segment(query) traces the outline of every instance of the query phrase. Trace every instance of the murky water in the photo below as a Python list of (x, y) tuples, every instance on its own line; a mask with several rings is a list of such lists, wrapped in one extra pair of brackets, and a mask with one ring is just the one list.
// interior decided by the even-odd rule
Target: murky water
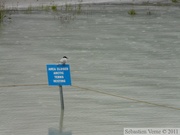
[[(179, 111), (180, 107), (180, 83), (179, 85), (180, 77), (180, 34), (179, 17), (180, 13), (178, 7), (134, 6), (138, 14), (133, 17), (127, 14), (128, 10), (133, 6), (109, 5), (96, 5), (86, 8), (81, 14), (73, 14), (57, 13), (42, 11), (28, 13), (20, 12), (11, 15), (11, 19), (2, 24), (0, 28), (0, 112), (0, 135), (41, 135), (48, 134), (48, 129), (54, 128), (58, 130), (59, 126), (60, 108), (58, 87), (51, 87), (36, 84), (47, 84), (46, 69), (46, 64), (51, 63), (56, 63), (63, 55), (67, 55), (71, 66), (72, 80), (73, 86), (69, 87), (64, 87), (65, 109), (64, 116), (64, 126), (63, 130), (74, 135), (119, 135), (123, 134), (123, 128), (128, 127), (178, 127), (180, 123)], [(21, 85), (17, 87), (6, 87), (11, 85)], [(151, 15), (147, 15), (147, 11), (151, 11)]]

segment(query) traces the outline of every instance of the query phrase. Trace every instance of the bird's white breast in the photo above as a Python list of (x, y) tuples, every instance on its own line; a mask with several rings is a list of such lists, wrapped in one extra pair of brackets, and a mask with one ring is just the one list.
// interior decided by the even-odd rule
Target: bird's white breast
[(60, 58), (60, 63), (64, 64), (68, 61), (67, 60), (66, 58), (62, 58), (61, 60)]

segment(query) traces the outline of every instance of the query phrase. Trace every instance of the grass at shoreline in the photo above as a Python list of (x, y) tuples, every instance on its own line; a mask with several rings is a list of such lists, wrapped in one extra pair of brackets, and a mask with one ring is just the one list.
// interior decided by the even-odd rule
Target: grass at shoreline
[(0, 3), (0, 22), (2, 22), (6, 19), (9, 14), (23, 13), (27, 14), (31, 14), (37, 12), (51, 12), (54, 16), (54, 18), (62, 18), (64, 19), (61, 14), (68, 13), (68, 17), (72, 15), (74, 19), (74, 15), (78, 15), (84, 13), (88, 13), (86, 14), (93, 13), (103, 13), (108, 12), (112, 9), (114, 10), (115, 8), (120, 9), (118, 8), (123, 8), (126, 13), (130, 15), (134, 15), (138, 14), (139, 15), (138, 11), (135, 7), (145, 6), (144, 7), (144, 9), (148, 9), (145, 12), (146, 15), (151, 15), (153, 11), (154, 10), (150, 11), (150, 7), (162, 7), (171, 6), (176, 7), (180, 6), (180, 4), (179, 0), (176, 0), (179, 2), (174, 2), (170, 0), (166, 3), (159, 3), (161, 2), (153, 3), (149, 2), (135, 3), (94, 3), (84, 3), (80, 2), (76, 4), (71, 4), (57, 5), (54, 3), (49, 4), (51, 5), (47, 5), (33, 6), (29, 5), (28, 7), (19, 7), (17, 4), (17, 7), (5, 8), (5, 3), (1, 2)]
[(4, 18), (5, 14), (5, 9), (4, 2), (0, 1), (0, 22), (2, 22)]

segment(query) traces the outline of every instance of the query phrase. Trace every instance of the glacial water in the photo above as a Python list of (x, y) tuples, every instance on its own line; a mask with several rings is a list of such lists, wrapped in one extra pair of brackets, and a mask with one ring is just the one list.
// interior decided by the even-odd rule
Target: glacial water
[[(180, 123), (180, 90), (180, 52), (180, 11), (179, 7), (173, 6), (154, 6), (103, 4), (82, 7), (81, 13), (70, 13), (47, 11), (15, 11), (10, 16), (11, 19), (7, 19), (0, 25), (0, 135), (49, 135), (59, 130), (60, 112), (60, 104), (58, 87), (51, 87), (47, 85), (46, 64), (51, 63), (57, 63), (59, 59), (65, 55), (69, 57), (68, 62), (71, 66), (72, 86), (64, 87), (64, 91), (65, 109), (63, 121), (63, 132), (75, 135), (123, 135), (123, 129), (130, 127), (148, 128), (149, 127), (159, 128), (170, 127), (179, 127)], [(133, 16), (128, 15), (128, 11), (132, 8), (136, 10), (137, 15)]]

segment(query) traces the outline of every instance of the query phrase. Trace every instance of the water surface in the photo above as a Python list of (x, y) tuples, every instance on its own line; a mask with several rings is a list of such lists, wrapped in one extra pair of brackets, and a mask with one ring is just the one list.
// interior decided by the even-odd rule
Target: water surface
[[(71, 66), (72, 80), (73, 86), (69, 87), (64, 87), (65, 107), (64, 122), (64, 131), (71, 131), (73, 135), (103, 135), (107, 134), (118, 135), (123, 134), (123, 127), (177, 127), (180, 123), (179, 111), (180, 107), (180, 93), (179, 88), (180, 64), (179, 60), (180, 56), (180, 44), (179, 8), (175, 7), (164, 7), (152, 6), (150, 7), (140, 6), (102, 5), (89, 7), (84, 7), (84, 11), (79, 14), (39, 11), (29, 13), (23, 12), (18, 12), (11, 15), (12, 19), (4, 22), (0, 28), (0, 113), (0, 135), (29, 135), (36, 134), (41, 135), (48, 134), (48, 129), (53, 128), (58, 129), (59, 125), (60, 109), (58, 87), (49, 87), (43, 84), (47, 84), (46, 69), (46, 63), (56, 63), (63, 55), (67, 55)], [(127, 14), (128, 10), (133, 8), (137, 9), (137, 15), (133, 17)], [(147, 11), (151, 11), (152, 15), (147, 15)], [(19, 87), (7, 87), (7, 86), (17, 85)]]

